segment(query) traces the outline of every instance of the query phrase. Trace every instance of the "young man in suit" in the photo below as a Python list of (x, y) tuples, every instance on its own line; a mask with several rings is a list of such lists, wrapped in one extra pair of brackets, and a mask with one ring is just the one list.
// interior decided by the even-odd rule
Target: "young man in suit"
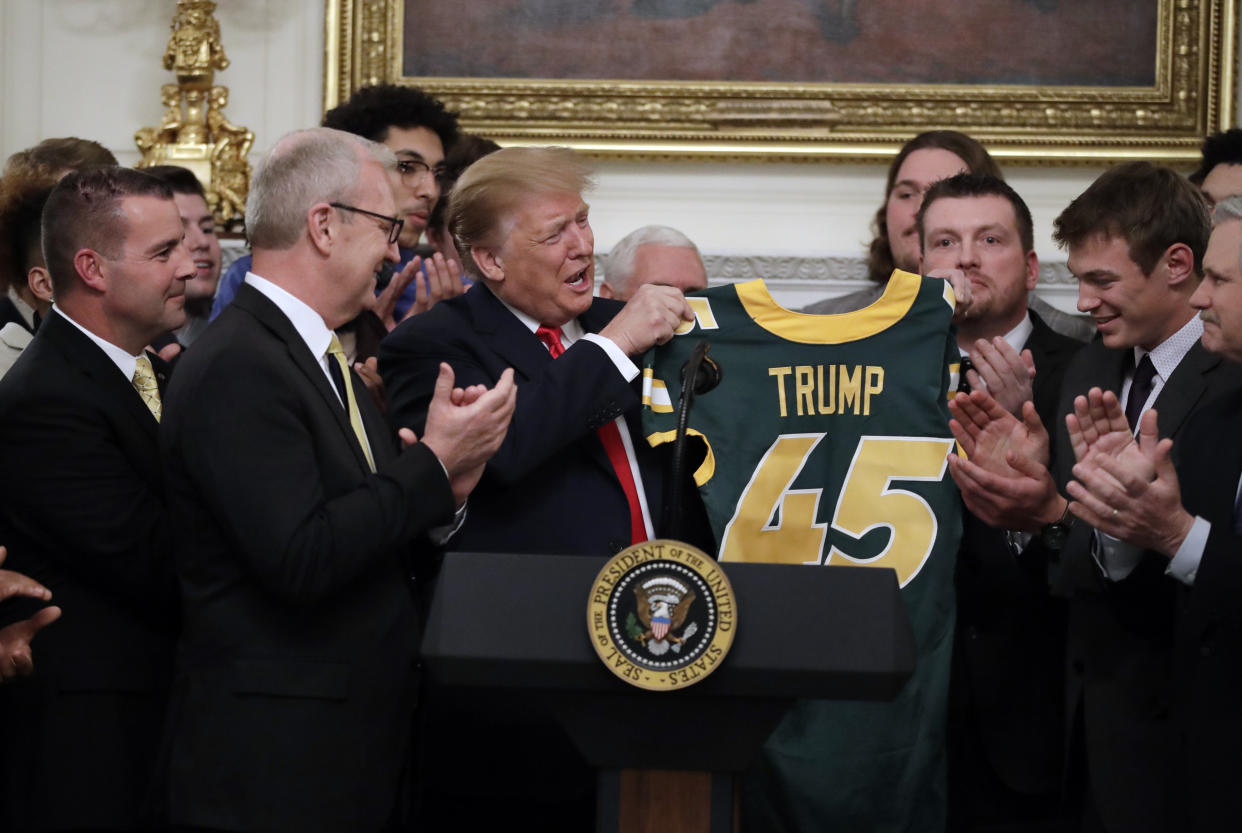
[(414, 585), (432, 546), (452, 531), (485, 464), (505, 434), (515, 399), (511, 373), (502, 374), (491, 391), (480, 385), (455, 389), (449, 367), (439, 367), (428, 417), (417, 438), (406, 428), (397, 439), (345, 362), (333, 330), (359, 313), (373, 293), (377, 270), (396, 259), (401, 222), (392, 190), (398, 160), (383, 146), (341, 131), (317, 127), (282, 138), (256, 173), (247, 202), (246, 225), (254, 248), (253, 265), (235, 299), (181, 361), (162, 430), (171, 511), (183, 531), (175, 557), (183, 593), (184, 621), (165, 748), (168, 814), (175, 827), (239, 831), (377, 831), (399, 826), (416, 696), (420, 619)]
[[(957, 611), (950, 705), (949, 829), (965, 831), (1022, 823), (1025, 830), (1054, 829), (1060, 812), (1064, 603), (1049, 597), (1045, 575), (1031, 575), (1013, 558), (1002, 533), (967, 513), (955, 573)], [(1052, 420), (1059, 387), (1067, 365), (1083, 344), (1053, 331), (1027, 303), (1028, 293), (1036, 287), (1039, 271), (1030, 212), (1021, 197), (1003, 181), (987, 174), (961, 174), (939, 181), (927, 191), (917, 220), (922, 248), (921, 270), (959, 270), (973, 285), (970, 315), (958, 322), (957, 339), (964, 358), (968, 353), (974, 368), (963, 374), (968, 384), (998, 391), (1008, 411), (1019, 414), (1023, 403), (1031, 400), (1043, 420)]]
[[(1237, 600), (1242, 589), (1238, 555), (1242, 550), (1237, 497), (1242, 479), (1242, 391), (1221, 398), (1194, 414), (1178, 444), (1176, 469), (1170, 460), (1171, 442), (1158, 440), (1156, 411), (1145, 414), (1137, 443), (1129, 430), (1117, 399), (1094, 390), (1090, 397), (1078, 399), (1071, 437), (1085, 449), (1068, 488), (1075, 516), (1117, 538), (1167, 558), (1166, 579), (1178, 585), (1176, 708), (1179, 728), (1175, 788), (1180, 796), (1178, 830), (1205, 831), (1228, 829), (1237, 823), (1234, 789), (1242, 770), (1242, 714), (1235, 695), (1242, 684), (1242, 618)], [(1242, 362), (1242, 196), (1218, 202), (1214, 227), (1204, 259), (1204, 279), (1191, 299), (1204, 324), (1203, 346), (1233, 363)]]
[[(1056, 426), (1050, 466), (1048, 433), (1030, 405), (1019, 422), (979, 391), (955, 402), (955, 429), (970, 459), (950, 458), (950, 469), (970, 510), (994, 526), (1034, 535), (1020, 557), (1051, 566), (1053, 591), (1068, 598), (1066, 689), (1074, 782), (1087, 829), (1138, 831), (1171, 829), (1180, 799), (1171, 787), (1175, 732), (1171, 722), (1174, 588), (1164, 575), (1167, 559), (1159, 553), (1126, 544), (1074, 519), (1063, 495), (1076, 454), (1063, 420)], [(1189, 415), (1242, 384), (1242, 371), (1207, 351), (1199, 340), (1204, 328), (1189, 301), (1199, 283), (1210, 227), (1205, 200), (1195, 187), (1171, 170), (1136, 161), (1105, 172), (1056, 219), (1055, 238), (1069, 249), (1068, 265), (1079, 281), (1079, 309), (1094, 317), (1100, 337), (1079, 353), (1063, 380), (1057, 414), (1071, 414), (1075, 397), (1096, 386), (1111, 391), (1124, 403), (1132, 431), (1139, 411), (1153, 405), (1159, 410), (1159, 435), (1181, 442)]]
[[(9, 564), (49, 587), (65, 614), (40, 637), (38, 674), (3, 691), (5, 714), (19, 715), (0, 750), (5, 766), (0, 814), (5, 829), (148, 829), (139, 808), (148, 789), (166, 702), (178, 621), (177, 588), (171, 560), (175, 529), (167, 516), (157, 440), (165, 366), (143, 349), (151, 340), (184, 322), (183, 289), (194, 270), (171, 191), (155, 178), (124, 168), (100, 168), (67, 175), (51, 192), (43, 213), (43, 250), (57, 300), (33, 340), (0, 383), (0, 537), (10, 549)], [(4, 616), (27, 616), (26, 602), (12, 601)]]

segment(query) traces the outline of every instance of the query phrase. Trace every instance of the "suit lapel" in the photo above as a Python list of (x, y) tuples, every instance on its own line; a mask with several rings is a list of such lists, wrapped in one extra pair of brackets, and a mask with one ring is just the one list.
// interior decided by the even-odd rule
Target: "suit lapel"
[(488, 336), (489, 345), (522, 377), (531, 379), (541, 374), (551, 359), (547, 350), (534, 334), (515, 316), (504, 305), (483, 283), (479, 282), (467, 292), (466, 299), (479, 332)]
[[(465, 296), (471, 309), (474, 321), (480, 332), (489, 336), (489, 343), (496, 352), (514, 368), (519, 377), (529, 380), (542, 374), (552, 360), (547, 349), (521, 321), (509, 311), (487, 287), (480, 282), (470, 289)], [(616, 313), (607, 309), (611, 304), (596, 298), (591, 307), (578, 320), (586, 332), (597, 332)], [(593, 432), (591, 436), (583, 436), (581, 443), (593, 461), (616, 479), (616, 472), (598, 436)]]
[[(97, 390), (133, 418), (136, 423), (151, 439), (153, 443), (158, 441), (158, 423), (138, 393), (112, 360), (92, 341), (75, 326), (53, 310), (43, 322), (36, 337), (46, 339), (55, 345), (69, 365), (88, 378)], [(157, 383), (160, 375), (167, 379), (167, 366), (157, 356), (152, 366), (159, 368)]]
[(1174, 436), (1187, 417), (1207, 391), (1208, 383), (1205, 376), (1221, 362), (1220, 358), (1205, 349), (1199, 340), (1181, 361), (1155, 400), (1154, 405), (1158, 412), (1159, 432), (1162, 437)]
[[(369, 472), (370, 467), (349, 421), (348, 414), (322, 367), (318, 358), (312, 355), (305, 342), (284, 313), (269, 299), (250, 285), (243, 284), (239, 289), (233, 303), (251, 314), (283, 342), (291, 359), (307, 382), (316, 391), (317, 396), (345, 435), (358, 463), (363, 470)], [(368, 395), (359, 379), (355, 388), (356, 393), (360, 391), (359, 399)], [(371, 428), (364, 417), (364, 425), (368, 432), (368, 439), (372, 439)], [(365, 415), (368, 411), (360, 400), (360, 411)]]

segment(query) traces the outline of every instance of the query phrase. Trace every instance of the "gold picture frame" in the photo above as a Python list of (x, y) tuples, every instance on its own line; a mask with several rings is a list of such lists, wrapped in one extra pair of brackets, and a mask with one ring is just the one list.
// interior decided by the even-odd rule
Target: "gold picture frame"
[(1237, 59), (1237, 5), (1235, 0), (1156, 0), (1154, 83), (1147, 86), (1051, 86), (988, 84), (746, 83), (727, 81), (641, 81), (403, 76), (405, 0), (326, 0), (325, 109), (335, 106), (361, 86), (384, 82), (419, 85), (460, 113), (463, 127), (506, 144), (566, 144), (602, 158), (723, 161), (860, 160), (889, 158), (910, 135), (932, 128), (955, 128), (977, 136), (1001, 161), (1043, 164), (1103, 163), (1139, 158), (1180, 165), (1197, 159), (1204, 135), (1233, 126)]

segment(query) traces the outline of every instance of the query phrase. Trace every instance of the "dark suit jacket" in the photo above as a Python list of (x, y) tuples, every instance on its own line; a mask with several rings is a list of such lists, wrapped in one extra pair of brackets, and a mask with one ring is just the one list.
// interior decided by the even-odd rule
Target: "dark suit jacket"
[[(958, 609), (955, 637), (952, 719), (961, 727), (950, 734), (952, 744), (959, 747), (951, 757), (954, 801), (986, 812), (986, 785), (997, 781), (1010, 791), (1029, 796), (1044, 796), (1053, 807), (1062, 783), (1062, 705), (1064, 649), (1064, 601), (1049, 597), (1046, 570), (1015, 559), (1002, 531), (992, 529), (967, 512), (955, 575)], [(1033, 330), (1024, 346), (1032, 352), (1036, 368), (1032, 396), (1042, 420), (1051, 425), (1064, 372), (1084, 343), (1056, 333), (1032, 310)]]
[[(599, 555), (611, 555), (630, 544), (629, 505), (595, 430), (625, 413), (658, 537), (660, 533), (660, 508), (664, 488), (663, 453), (650, 448), (641, 435), (639, 387), (625, 381), (600, 346), (580, 339), (554, 362), (541, 342), (480, 282), (463, 295), (437, 305), (428, 312), (403, 322), (382, 344), (378, 363), (388, 394), (390, 423), (421, 432), (441, 360), (453, 366), (457, 385), (494, 384), (506, 368), (513, 367), (519, 387), (516, 410), (507, 435), (470, 499), (466, 525), (450, 545), (454, 550)], [(587, 332), (599, 332), (623, 306), (618, 302), (597, 298), (579, 320)], [(707, 529), (701, 505), (695, 498), (688, 509), (700, 518), (691, 528)]]
[[(1053, 590), (1069, 598), (1067, 654), (1067, 715), (1073, 717), (1080, 709), (1093, 801), (1108, 829), (1138, 831), (1170, 829), (1178, 798), (1169, 789), (1175, 778), (1167, 767), (1174, 758), (1175, 737), (1171, 718), (1174, 615), (1177, 582), (1164, 575), (1167, 558), (1149, 551), (1128, 578), (1118, 582), (1105, 581), (1091, 555), (1091, 528), (1076, 522), (1058, 560)], [(1160, 434), (1181, 443), (1188, 417), (1217, 397), (1242, 387), (1242, 367), (1223, 361), (1196, 343), (1168, 380), (1156, 400)], [(1120, 394), (1130, 350), (1109, 348), (1096, 340), (1079, 354), (1066, 373), (1058, 413), (1070, 413), (1074, 397), (1097, 385)], [(1063, 493), (1074, 459), (1063, 418), (1058, 420), (1054, 444), (1054, 476)]]
[[(0, 829), (139, 827), (139, 807), (147, 790), (160, 734), (177, 628), (177, 593), (171, 558), (172, 527), (165, 511), (155, 418), (114, 363), (74, 325), (53, 311), (0, 385), (0, 539), (10, 550), (5, 567), (29, 574), (50, 588), (64, 615), (37, 636), (34, 647), (36, 673), (32, 678), (0, 688), (0, 712), (8, 718), (0, 752), (4, 788), (0, 796)], [(4, 622), (27, 617), (42, 604), (16, 599), (3, 606)], [(150, 357), (162, 384), (166, 371), (158, 358)]]
[[(508, 366), (514, 367), (518, 386), (517, 405), (507, 436), (469, 500), (465, 527), (449, 545), (454, 550), (610, 556), (630, 544), (630, 526), (627, 500), (595, 431), (599, 426), (625, 413), (658, 537), (666, 450), (653, 450), (640, 434), (640, 397), (637, 385), (626, 382), (602, 348), (584, 339), (574, 343), (554, 362), (541, 342), (481, 283), (467, 292), (401, 324), (382, 344), (378, 363), (388, 393), (390, 422), (421, 431), (441, 360), (454, 368), (457, 385), (494, 384)], [(491, 829), (516, 815), (557, 821), (553, 829), (587, 829), (590, 825), (594, 777), (562, 732), (541, 710), (542, 705), (509, 695), (492, 698), (430, 688), (419, 744), (419, 781), (424, 794), (422, 821), (429, 829), (454, 824), (464, 829)], [(714, 552), (704, 510), (692, 486), (687, 492), (689, 541)], [(599, 332), (623, 305), (597, 298), (578, 320), (588, 332)]]
[(398, 453), (388, 428), (366, 394), (357, 397), (379, 473), (372, 474), (328, 377), (284, 314), (256, 289), (246, 285), (181, 362), (167, 398), (162, 433), (171, 509), (180, 529), (176, 561), (184, 598), (184, 622), (167, 737), (168, 809), (172, 824), (232, 830), (360, 831), (381, 829), (393, 811), (407, 758), (415, 698), (419, 622), (409, 581), (415, 544), (430, 527), (451, 521), (453, 501), (444, 469), (424, 444)]
[(1239, 703), (1242, 678), (1242, 538), (1233, 531), (1234, 496), (1242, 471), (1242, 393), (1220, 398), (1194, 415), (1176, 449), (1183, 506), (1213, 524), (1192, 588), (1178, 588), (1176, 703), (1181, 746), (1178, 768), (1181, 776), (1179, 806), (1187, 812), (1178, 828), (1190, 831), (1218, 831), (1237, 827), (1236, 787), (1242, 775), (1242, 707)]

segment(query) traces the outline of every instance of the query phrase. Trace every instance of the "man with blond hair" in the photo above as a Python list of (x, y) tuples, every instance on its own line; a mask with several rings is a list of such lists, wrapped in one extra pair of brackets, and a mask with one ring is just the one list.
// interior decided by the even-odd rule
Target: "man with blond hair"
[[(471, 289), (398, 326), (381, 346), (380, 361), (394, 424), (420, 427), (429, 416), (438, 364), (447, 360), (462, 383), (490, 384), (512, 366), (518, 386), (517, 404), (509, 434), (487, 465), (454, 548), (471, 551), (603, 556), (660, 535), (665, 456), (648, 445), (641, 433), (638, 355), (672, 337), (675, 327), (694, 316), (680, 290), (665, 286), (642, 286), (627, 304), (594, 297), (594, 241), (583, 193), (591, 182), (583, 160), (567, 148), (504, 148), (475, 162), (457, 182), (449, 206), (449, 223), (465, 266), (478, 281)], [(439, 784), (428, 796), (427, 825), (453, 824), (462, 829), (491, 829), (522, 813), (541, 820), (546, 830), (583, 830), (592, 824), (593, 775), (554, 724), (505, 711), (523, 707), (509, 703), (471, 703), (449, 696), (422, 745), (427, 779)]]

